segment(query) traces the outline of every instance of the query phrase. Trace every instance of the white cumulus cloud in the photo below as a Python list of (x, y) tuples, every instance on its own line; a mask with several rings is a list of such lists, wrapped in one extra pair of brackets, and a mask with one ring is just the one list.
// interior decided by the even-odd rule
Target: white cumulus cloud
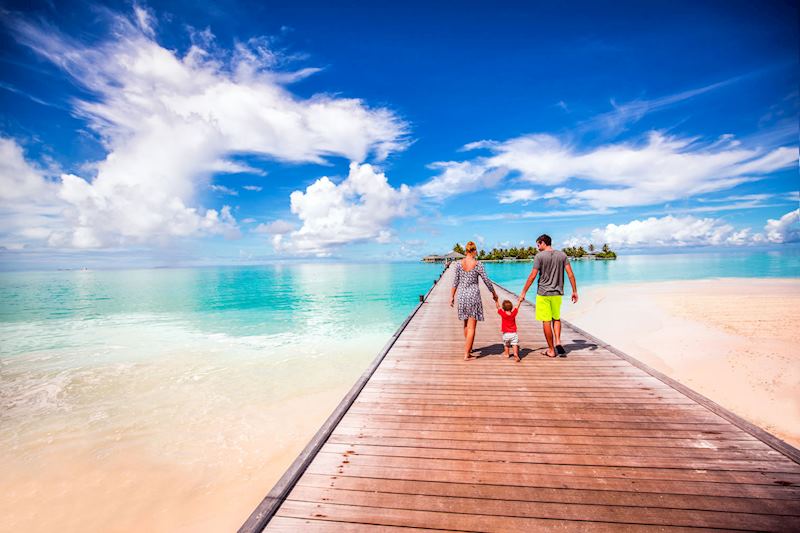
[(202, 206), (202, 192), (208, 190), (213, 174), (221, 172), (244, 172), (253, 170), (230, 159), (237, 154), (257, 155), (282, 161), (323, 163), (330, 155), (361, 161), (372, 155), (379, 159), (405, 146), (406, 124), (387, 108), (370, 108), (361, 100), (319, 94), (306, 99), (293, 95), (285, 84), (311, 73), (277, 73), (278, 55), (269, 48), (269, 40), (256, 39), (236, 44), (232, 52), (215, 47), (213, 35), (205, 31), (184, 54), (161, 46), (155, 39), (156, 16), (137, 4), (131, 17), (116, 16), (111, 39), (88, 46), (49, 27), (19, 19), (10, 22), (16, 39), (64, 70), (92, 96), (75, 102), (75, 110), (100, 137), (108, 155), (95, 164), (96, 176), (64, 175), (57, 194), (67, 206), (60, 229), (47, 237), (51, 245), (85, 248), (159, 242), (175, 237), (209, 234), (235, 235), (238, 230), (229, 206), (211, 210)]
[(769, 219), (764, 229), (764, 234), (767, 241), (774, 243), (783, 243), (800, 242), (800, 209), (796, 209), (785, 214), (779, 219)]
[(393, 237), (389, 225), (395, 219), (409, 214), (413, 206), (415, 196), (410, 188), (405, 185), (395, 188), (390, 185), (385, 174), (369, 164), (350, 163), (348, 177), (338, 184), (326, 176), (317, 180), (303, 191), (294, 191), (290, 196), (291, 210), (302, 222), (302, 228), (285, 235), (276, 235), (273, 239), (274, 248), (301, 254), (327, 255), (334, 247), (347, 243), (366, 241), (387, 242)]
[(263, 233), (275, 235), (280, 235), (288, 233), (297, 229), (297, 225), (280, 219), (267, 223), (262, 223), (252, 230), (255, 233)]
[(613, 247), (628, 248), (701, 246), (714, 245), (736, 245), (749, 243), (749, 229), (738, 230), (729, 224), (715, 218), (698, 218), (690, 215), (678, 217), (677, 216), (652, 217), (641, 220), (634, 220), (625, 224), (609, 224), (604, 227), (592, 230), (588, 236), (572, 237), (566, 241), (568, 245), (584, 245), (588, 243), (599, 245), (606, 243)]
[(62, 202), (58, 197), (58, 185), (45, 178), (44, 171), (31, 164), (25, 157), (23, 149), (14, 139), (0, 138), (0, 246), (9, 249), (22, 249), (31, 241), (45, 241), (58, 226), (63, 208)]

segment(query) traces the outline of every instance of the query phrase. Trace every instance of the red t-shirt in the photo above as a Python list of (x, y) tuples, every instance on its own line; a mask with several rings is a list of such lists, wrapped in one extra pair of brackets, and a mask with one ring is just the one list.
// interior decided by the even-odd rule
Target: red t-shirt
[(502, 319), (501, 332), (506, 333), (510, 333), (517, 332), (517, 328), (515, 318), (518, 312), (518, 308), (514, 308), (508, 315), (503, 309), (498, 309), (498, 313)]

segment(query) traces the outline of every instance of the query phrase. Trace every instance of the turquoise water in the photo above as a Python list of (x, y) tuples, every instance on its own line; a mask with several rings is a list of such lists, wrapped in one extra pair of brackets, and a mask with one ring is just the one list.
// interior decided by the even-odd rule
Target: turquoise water
[[(788, 247), (784, 250), (713, 253), (620, 256), (614, 261), (572, 260), (573, 269), (579, 287), (609, 284), (718, 278), (785, 278), (800, 277), (800, 248)], [(531, 269), (532, 263), (486, 263), (486, 269), (490, 276), (508, 289), (518, 293), (522, 288)], [(565, 280), (568, 289), (569, 283)]]
[[(64, 350), (62, 356), (78, 355), (85, 342), (102, 352), (102, 330), (110, 328), (140, 330), (173, 328), (173, 337), (168, 344), (178, 341), (181, 335), (190, 335), (194, 340), (224, 335), (234, 340), (250, 340), (267, 351), (273, 344), (284, 344), (300, 334), (315, 338), (351, 339), (370, 333), (387, 338), (417, 303), (418, 295), (426, 292), (441, 270), (441, 265), (414, 263), (304, 264), (232, 268), (163, 269), (114, 271), (5, 272), (0, 274), (0, 353), (3, 359), (32, 352)], [(800, 249), (792, 248), (780, 251), (704, 254), (622, 256), (615, 261), (572, 261), (579, 286), (622, 283), (721, 277), (800, 277)], [(518, 293), (532, 266), (527, 263), (486, 263), (491, 278)], [(161, 349), (136, 350), (135, 342), (130, 346), (138, 358), (160, 353)]]
[[(0, 324), (5, 325), (0, 354), (9, 355), (27, 350), (56, 347), (73, 324), (85, 324), (123, 317), (128, 321), (140, 319), (144, 327), (165, 321), (207, 334), (219, 333), (239, 337), (273, 335), (289, 332), (308, 332), (318, 336), (346, 337), (369, 330), (391, 332), (418, 302), (418, 295), (426, 292), (441, 270), (440, 264), (309, 264), (235, 268), (162, 269), (121, 271), (10, 272), (0, 274)], [(21, 323), (39, 325), (47, 334), (35, 338), (13, 339), (13, 328)]]
[[(299, 395), (349, 386), (418, 302), (441, 271), (441, 264), (380, 264), (305, 264), (231, 268), (164, 269), (117, 271), (8, 272), (0, 274), (0, 451), (25, 445), (29, 436), (46, 432), (67, 437), (78, 428), (119, 428), (139, 424), (152, 435), (169, 433), (175, 450), (207, 431), (209, 415), (224, 421), (243, 405), (267, 408)], [(250, 430), (230, 424), (231, 440), (248, 439)], [(170, 431), (173, 419), (183, 421), (182, 435)], [(166, 405), (159, 422), (149, 411)], [(253, 415), (247, 424), (256, 423), (259, 415)]]

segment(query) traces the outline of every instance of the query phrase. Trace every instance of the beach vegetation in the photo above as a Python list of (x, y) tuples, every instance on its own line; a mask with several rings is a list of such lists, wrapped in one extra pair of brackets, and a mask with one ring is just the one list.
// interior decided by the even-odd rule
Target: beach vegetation
[(582, 246), (572, 247), (566, 247), (561, 250), (569, 257), (577, 259), (583, 258), (592, 259), (605, 259), (612, 260), (617, 258), (617, 254), (612, 250), (607, 243), (602, 246), (601, 251), (596, 251), (596, 247), (592, 244), (587, 245), (588, 251)]
[(479, 252), (478, 259), (484, 261), (498, 261), (507, 260), (511, 258), (518, 260), (530, 260), (536, 255), (537, 251), (535, 247), (531, 246), (529, 247), (493, 248), (489, 251), (482, 250)]

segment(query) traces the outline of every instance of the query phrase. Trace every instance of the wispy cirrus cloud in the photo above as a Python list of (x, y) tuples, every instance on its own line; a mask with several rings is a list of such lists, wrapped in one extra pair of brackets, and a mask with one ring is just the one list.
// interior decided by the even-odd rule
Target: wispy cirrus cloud
[(613, 98), (610, 102), (613, 110), (595, 116), (578, 124), (578, 129), (583, 131), (600, 130), (612, 136), (623, 131), (630, 125), (639, 121), (648, 114), (666, 109), (688, 100), (738, 82), (746, 76), (737, 76), (732, 78), (704, 86), (683, 91), (673, 94), (651, 99), (637, 99), (618, 104)]
[[(502, 202), (524, 201), (553, 192), (555, 188), (561, 187), (558, 196), (564, 201), (575, 206), (583, 205), (595, 208), (615, 208), (652, 205), (728, 189), (797, 164), (797, 149), (785, 146), (772, 149), (742, 145), (730, 136), (710, 143), (694, 138), (670, 136), (653, 130), (644, 139), (604, 144), (583, 150), (553, 135), (545, 134), (528, 135), (501, 142), (484, 141), (472, 146), (489, 150), (492, 154), (460, 162), (442, 162), (435, 166), (446, 170), (419, 188), (421, 193), (438, 199), (483, 187), (492, 187), (513, 177), (516, 181), (538, 185), (540, 189), (501, 195)], [(564, 186), (577, 179), (580, 186)]]

